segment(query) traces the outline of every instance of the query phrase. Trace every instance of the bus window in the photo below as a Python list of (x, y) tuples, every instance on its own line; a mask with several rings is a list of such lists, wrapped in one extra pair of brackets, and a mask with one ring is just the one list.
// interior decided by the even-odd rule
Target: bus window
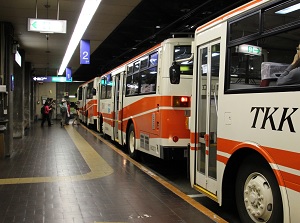
[(105, 99), (106, 97), (106, 79), (107, 78), (103, 77), (101, 79), (101, 93), (100, 97), (101, 99)]
[(280, 27), (286, 25), (290, 23), (294, 23), (298, 20), (299, 22), (299, 14), (298, 10), (292, 10), (289, 12), (285, 10), (288, 9), (288, 8), (300, 2), (299, 1), (299, 0), (295, 1), (289, 1), (284, 3), (265, 11), (263, 14), (263, 26), (264, 30), (269, 30)]
[(134, 95), (138, 94), (139, 80), (139, 73), (135, 73), (137, 74), (129, 75), (127, 76), (126, 81), (126, 96), (130, 95)]
[(149, 65), (151, 67), (152, 66), (156, 66), (158, 62), (158, 52), (156, 52), (150, 55), (150, 58), (149, 63), (150, 61)]
[(234, 40), (247, 36), (258, 33), (259, 29), (259, 13), (255, 13), (257, 14), (251, 15), (249, 16), (240, 20), (234, 22), (230, 24), (230, 40)]
[(107, 99), (111, 98), (112, 82), (111, 74), (108, 75), (101, 78), (101, 93), (100, 98), (103, 99)]
[(111, 98), (112, 94), (111, 95), (112, 87), (112, 80), (111, 75), (110, 73), (107, 77), (106, 86), (106, 97), (107, 99)]
[(127, 73), (129, 74), (133, 73), (133, 65), (132, 64), (128, 66), (127, 69)]
[(157, 72), (157, 67), (153, 67), (153, 68), (148, 69), (141, 72), (141, 88), (140, 93), (154, 93), (156, 92), (156, 88)]
[(93, 97), (93, 82), (90, 82), (89, 84), (88, 82), (87, 91), (86, 99), (92, 99)]
[(144, 57), (141, 59), (140, 69), (143, 69), (147, 67), (148, 65), (148, 56)]
[[(226, 73), (227, 89), (243, 89), (260, 88), (259, 92), (264, 91), (264, 87), (273, 87), (273, 90), (280, 91), (284, 89), (278, 86), (294, 85), (294, 88), (299, 88), (300, 80), (296, 78), (300, 75), (294, 75), (298, 70), (285, 71), (293, 61), (296, 54), (300, 53), (295, 47), (299, 47), (300, 35), (299, 21), (300, 15), (300, 10), (291, 10), (293, 5), (299, 5), (300, 1), (296, 0), (283, 3), (262, 11), (260, 18), (257, 13), (230, 23), (229, 28), (230, 41), (227, 49), (228, 55), (227, 71)], [(248, 38), (241, 38), (246, 36)], [(293, 90), (290, 86), (289, 89)], [(292, 69), (295, 67), (289, 67)]]
[(82, 87), (79, 87), (78, 94), (77, 93), (78, 99), (78, 100), (82, 100)]
[[(191, 46), (175, 46), (174, 49), (174, 60), (172, 61), (175, 61), (183, 59), (187, 59), (191, 57)], [(187, 61), (181, 62), (179, 63), (180, 67), (181, 74), (190, 75), (194, 74), (193, 73), (193, 60), (189, 61)]]
[(259, 86), (261, 77), (260, 72), (262, 60), (262, 52), (261, 54), (262, 48), (259, 46), (253, 44), (255, 43), (250, 43), (246, 44), (242, 44), (238, 46), (230, 48), (230, 84), (237, 84), (236, 86), (244, 85), (245, 87), (250, 85)]
[[(230, 83), (229, 89), (240, 89), (262, 87), (271, 87), (277, 86), (277, 79), (286, 69), (292, 62), (296, 53), (296, 48), (299, 44), (300, 29), (298, 27), (297, 29), (286, 31), (252, 41), (246, 42), (236, 46), (229, 47), (229, 66), (228, 70)], [(300, 84), (300, 83), (292, 83), (295, 84)]]
[(140, 62), (138, 61), (139, 62), (135, 62), (133, 67), (133, 71), (134, 73), (139, 71), (140, 66)]

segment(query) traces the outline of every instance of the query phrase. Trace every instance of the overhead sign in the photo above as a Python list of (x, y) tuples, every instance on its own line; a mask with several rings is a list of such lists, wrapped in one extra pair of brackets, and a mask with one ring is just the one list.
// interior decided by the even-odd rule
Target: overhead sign
[(88, 40), (81, 40), (80, 45), (80, 64), (90, 64), (90, 41)]
[(251, 55), (254, 55), (261, 56), (262, 52), (262, 48), (257, 46), (252, 45), (242, 44), (243, 45), (239, 45), (238, 50), (239, 53), (243, 53)]
[(33, 80), (38, 82), (72, 82), (72, 76), (71, 79), (68, 81), (66, 79), (66, 77), (59, 76), (61, 77), (53, 76), (45, 76), (41, 77), (33, 77)]
[(67, 20), (58, 20), (46, 19), (28, 18), (28, 31), (40, 32), (45, 33), (66, 33)]
[(72, 80), (72, 71), (70, 67), (67, 67), (66, 70), (66, 80), (67, 82), (71, 82)]

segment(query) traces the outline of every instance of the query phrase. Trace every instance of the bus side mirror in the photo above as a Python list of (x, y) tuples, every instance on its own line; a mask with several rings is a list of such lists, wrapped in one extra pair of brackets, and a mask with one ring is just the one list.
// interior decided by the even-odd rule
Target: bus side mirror
[(180, 82), (180, 65), (179, 65), (174, 61), (172, 65), (169, 70), (169, 75), (171, 84), (179, 84)]
[(96, 95), (96, 89), (94, 87), (92, 90), (92, 94), (95, 95)]

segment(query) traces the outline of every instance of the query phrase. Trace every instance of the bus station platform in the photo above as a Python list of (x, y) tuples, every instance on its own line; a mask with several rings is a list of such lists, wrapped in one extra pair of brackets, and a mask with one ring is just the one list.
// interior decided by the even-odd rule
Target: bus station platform
[(36, 122), (26, 131), (26, 135), (22, 138), (13, 140), (13, 150), (10, 157), (0, 160), (0, 223), (18, 222), (75, 223), (105, 223), (109, 222), (113, 223), (134, 222), (142, 223), (146, 222), (163, 223), (195, 223), (226, 222), (209, 211), (174, 187), (146, 169), (142, 165), (131, 159), (121, 150), (116, 148), (108, 142), (103, 140), (98, 134), (91, 131), (82, 125), (68, 125), (61, 127), (59, 121), (50, 127), (46, 126), (41, 127), (40, 122)]

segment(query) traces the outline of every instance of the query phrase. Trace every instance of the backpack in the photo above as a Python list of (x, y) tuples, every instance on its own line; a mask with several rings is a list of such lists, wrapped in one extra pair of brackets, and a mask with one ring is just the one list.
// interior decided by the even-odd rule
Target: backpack
[(45, 113), (45, 106), (42, 106), (41, 109), (41, 114), (44, 115)]

